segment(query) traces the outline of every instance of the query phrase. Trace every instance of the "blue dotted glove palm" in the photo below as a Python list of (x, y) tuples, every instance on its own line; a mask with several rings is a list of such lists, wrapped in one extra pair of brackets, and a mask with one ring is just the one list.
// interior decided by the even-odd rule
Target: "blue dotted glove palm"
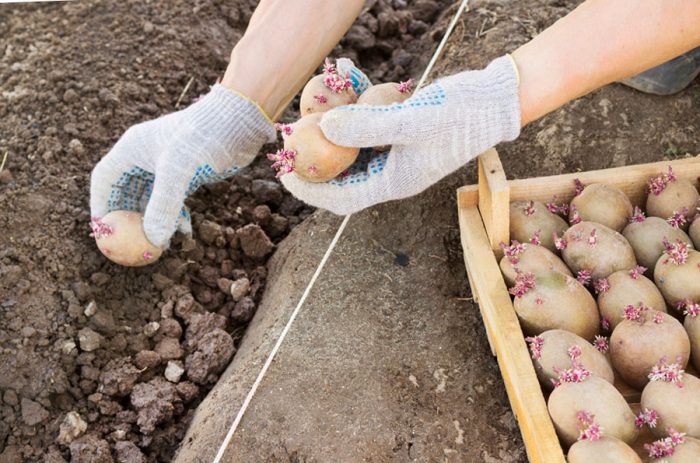
[(229, 177), (252, 161), (264, 143), (276, 140), (274, 127), (257, 105), (237, 93), (217, 84), (206, 96), (185, 109), (129, 128), (110, 151), (95, 167), (91, 176), (90, 208), (92, 216), (99, 218), (114, 210), (144, 211), (144, 229), (147, 237), (155, 246), (166, 247), (175, 230), (191, 233), (190, 217), (184, 205), (185, 198), (203, 184), (217, 182)]
[(293, 172), (282, 176), (281, 181), (290, 192), (303, 201), (338, 214), (349, 214), (382, 202), (409, 197), (424, 190), (497, 143), (515, 139), (520, 133), (520, 114), (517, 71), (509, 56), (504, 56), (495, 60), (484, 70), (464, 72), (444, 78), (420, 90), (406, 101), (386, 106), (350, 105), (336, 108), (324, 114), (320, 124), (325, 136), (336, 145), (352, 147), (392, 146), (390, 151), (355, 163), (344, 176), (325, 183), (312, 183), (304, 181)]

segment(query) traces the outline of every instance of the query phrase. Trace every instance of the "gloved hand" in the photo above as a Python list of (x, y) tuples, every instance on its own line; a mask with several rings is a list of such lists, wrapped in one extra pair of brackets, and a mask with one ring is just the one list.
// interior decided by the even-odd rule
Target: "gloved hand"
[(276, 134), (272, 123), (258, 106), (236, 92), (217, 84), (207, 95), (184, 110), (133, 126), (127, 130), (105, 157), (95, 167), (91, 176), (90, 208), (92, 216), (101, 218), (112, 210), (134, 210), (145, 211), (144, 228), (147, 237), (155, 246), (166, 247), (175, 230), (191, 233), (190, 217), (184, 205), (185, 198), (203, 184), (217, 182), (229, 177), (252, 161), (264, 143), (275, 141)]
[(341, 215), (353, 213), (381, 202), (409, 197), (424, 190), (497, 143), (516, 139), (520, 131), (520, 111), (517, 70), (509, 55), (494, 60), (485, 70), (464, 72), (443, 78), (419, 91), (403, 103), (386, 106), (350, 105), (336, 108), (324, 114), (320, 126), (328, 139), (338, 145), (352, 147), (392, 146), (391, 151), (374, 156), (365, 168), (357, 163), (350, 168), (346, 176), (323, 183), (308, 183), (292, 172), (281, 176), (281, 181), (290, 192), (303, 201)]

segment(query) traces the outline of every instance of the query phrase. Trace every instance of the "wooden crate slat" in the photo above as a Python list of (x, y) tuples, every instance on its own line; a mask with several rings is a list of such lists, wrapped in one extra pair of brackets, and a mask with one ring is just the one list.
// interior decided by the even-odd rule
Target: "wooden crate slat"
[(503, 167), (496, 150), (492, 148), (478, 157), (478, 206), (493, 250), (497, 258), (502, 257), (503, 253), (498, 244), (509, 242), (509, 220), (510, 188)]
[(512, 408), (518, 420), (529, 458), (532, 463), (564, 463), (565, 459), (547, 410), (546, 404), (533, 366), (531, 362), (521, 329), (513, 308), (511, 300), (492, 250), (479, 211), (475, 206), (459, 209), (460, 230), (465, 262), (473, 281), (472, 292), (475, 287), (480, 299), (479, 305), (489, 338), (496, 355)]
[(578, 179), (585, 184), (594, 183), (603, 183), (617, 187), (627, 194), (633, 204), (641, 205), (646, 197), (646, 185), (649, 178), (667, 170), (669, 165), (673, 166), (674, 172), (681, 178), (686, 178), (692, 181), (697, 185), (697, 179), (700, 174), (700, 158), (696, 157), (667, 161), (631, 166), (627, 166), (593, 171), (582, 172), (546, 177), (513, 180), (509, 181), (512, 200), (531, 200), (549, 202), (555, 194), (559, 201), (569, 201), (573, 198), (574, 179)]

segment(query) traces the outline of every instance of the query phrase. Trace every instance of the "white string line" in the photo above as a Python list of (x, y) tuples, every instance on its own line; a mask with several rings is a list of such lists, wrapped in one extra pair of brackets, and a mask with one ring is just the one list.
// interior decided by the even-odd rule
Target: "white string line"
[[(350, 214), (345, 216), (336, 233), (296, 306), (275, 344), (247, 395), (218, 451), (213, 463), (220, 463), (223, 456), (247, 409), (291, 327), (332, 252), (352, 216)], [(462, 0), (461, 4), (449, 25), (442, 40), (431, 59), (413, 93), (415, 93), (424, 83), (432, 69), (457, 22), (467, 5), (468, 0)]]

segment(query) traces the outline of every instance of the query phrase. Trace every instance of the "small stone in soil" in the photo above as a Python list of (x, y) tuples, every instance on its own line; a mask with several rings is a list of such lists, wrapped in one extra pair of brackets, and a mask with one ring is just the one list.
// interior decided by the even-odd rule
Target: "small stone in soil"
[(80, 330), (78, 334), (78, 339), (80, 346), (81, 350), (86, 352), (90, 352), (95, 350), (99, 348), (101, 343), (101, 336), (90, 328), (87, 327)]
[(233, 282), (230, 289), (230, 293), (234, 301), (238, 301), (248, 294), (250, 290), (250, 282), (248, 278), (242, 278)]
[(63, 421), (60, 426), (60, 430), (56, 442), (63, 445), (67, 445), (77, 438), (87, 430), (87, 424), (77, 412), (72, 411), (67, 413)]
[(160, 327), (160, 323), (156, 321), (155, 321), (147, 323), (144, 327), (143, 330), (144, 335), (149, 338), (155, 335), (158, 331)]
[(165, 319), (161, 320), (159, 333), (165, 336), (174, 338), (179, 339), (182, 334), (182, 328), (180, 324), (177, 320), (170, 318)]
[(169, 381), (175, 383), (179, 382), (185, 370), (184, 371), (183, 365), (181, 361), (168, 361), (168, 363), (164, 373), (165, 378)]

